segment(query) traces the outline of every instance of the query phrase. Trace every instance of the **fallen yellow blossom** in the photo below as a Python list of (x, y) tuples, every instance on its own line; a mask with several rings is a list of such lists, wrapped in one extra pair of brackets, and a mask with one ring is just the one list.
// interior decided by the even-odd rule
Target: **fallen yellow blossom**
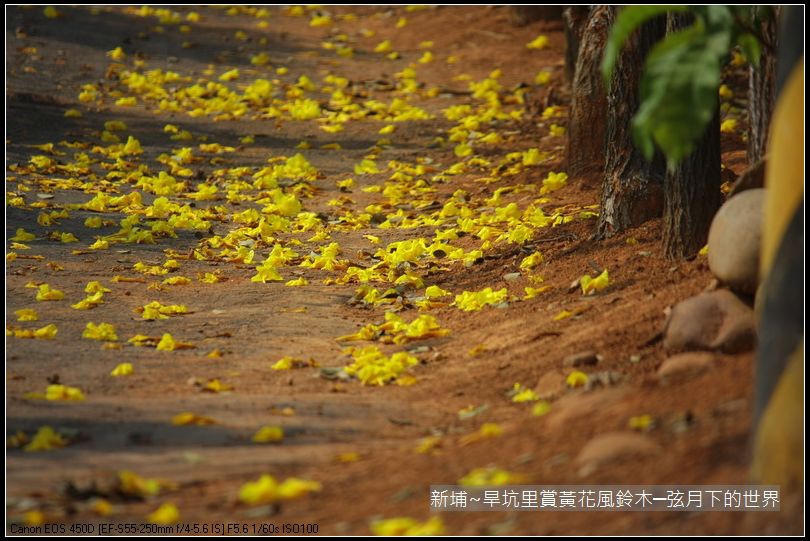
[(115, 328), (112, 324), (104, 323), (97, 324), (90, 322), (88, 322), (85, 329), (82, 334), (82, 338), (104, 341), (117, 341), (118, 339)]
[(283, 440), (284, 436), (283, 428), (279, 426), (271, 426), (267, 425), (260, 428), (252, 437), (252, 441), (258, 443), (262, 443), (279, 442)]

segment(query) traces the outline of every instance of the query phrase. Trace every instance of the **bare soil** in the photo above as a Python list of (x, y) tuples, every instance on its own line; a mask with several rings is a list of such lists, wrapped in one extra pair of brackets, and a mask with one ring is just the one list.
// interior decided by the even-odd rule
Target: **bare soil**
[[(311, 284), (304, 287), (251, 283), (255, 265), (184, 259), (180, 275), (219, 271), (227, 281), (148, 289), (157, 278), (133, 273), (133, 263), (162, 264), (167, 248), (186, 255), (201, 239), (188, 230), (154, 245), (128, 244), (101, 251), (86, 250), (96, 232), (81, 225), (94, 212), (76, 211), (52, 228), (37, 225), (36, 193), (47, 193), (47, 210), (92, 197), (78, 190), (47, 190), (47, 176), (7, 174), (7, 192), (19, 192), (18, 184), (29, 186), (25, 207), (6, 207), (6, 238), (22, 227), (39, 237), (6, 266), (6, 324), (27, 329), (54, 322), (60, 331), (54, 341), (6, 338), (6, 434), (31, 433), (46, 424), (78, 434), (68, 447), (40, 453), (6, 448), (7, 523), (21, 523), (26, 511), (40, 510), (50, 523), (139, 523), (162, 502), (174, 502), (183, 522), (318, 523), (320, 534), (369, 534), (372, 519), (405, 516), (427, 520), (429, 485), (456, 482), (473, 469), (492, 465), (520, 474), (531, 484), (746, 484), (751, 429), (753, 354), (720, 355), (709, 371), (665, 385), (654, 374), (667, 355), (658, 339), (668, 307), (707, 288), (712, 279), (704, 257), (675, 263), (662, 257), (659, 220), (604, 241), (591, 240), (594, 220), (581, 220), (541, 231), (530, 245), (545, 255), (539, 272), (553, 289), (529, 300), (467, 313), (450, 306), (430, 310), (451, 334), (412, 343), (421, 362), (413, 371), (415, 385), (378, 387), (320, 377), (319, 367), (276, 372), (269, 367), (284, 355), (315, 359), (322, 368), (347, 364), (336, 338), (383, 319), (385, 308), (350, 305), (357, 284), (321, 284), (340, 274), (291, 266), (284, 280), (304, 276)], [(379, 138), (380, 122), (348, 122), (343, 133), (326, 134), (313, 122), (242, 119), (223, 122), (112, 105), (86, 107), (76, 100), (82, 84), (106, 80), (107, 52), (118, 46), (156, 67), (198, 77), (212, 63), (218, 73), (235, 66), (251, 74), (250, 56), (267, 50), (274, 66), (289, 66), (289, 81), (308, 73), (316, 82), (328, 71), (369, 84), (371, 95), (388, 101), (390, 93), (371, 82), (386, 81), (421, 56), (420, 41), (432, 40), (437, 61), (417, 67), (420, 81), (445, 91), (418, 104), (438, 116), (434, 120), (401, 123), (377, 161), (429, 159), (447, 166), (457, 160), (451, 148), (433, 148), (428, 144), (451, 126), (440, 114), (446, 106), (470, 102), (462, 72), (478, 81), (499, 67), (505, 89), (527, 82), (529, 106), (566, 105), (562, 26), (544, 21), (512, 28), (506, 8), (448, 7), (407, 13), (404, 8), (330, 8), (337, 28), (309, 27), (309, 17), (288, 17), (272, 7), (268, 30), (257, 29), (255, 17), (206, 7), (188, 35), (167, 24), (157, 33), (155, 17), (136, 17), (121, 8), (59, 7), (61, 18), (46, 18), (42, 8), (6, 7), (6, 164), (26, 164), (44, 142), (97, 141), (105, 120), (122, 119), (144, 147), (143, 164), (184, 143), (169, 141), (162, 127), (169, 122), (221, 144), (239, 147), (238, 153), (221, 155), (226, 165), (195, 164), (202, 178), (215, 167), (262, 166), (268, 157), (294, 154), (301, 139), (312, 143), (303, 153), (323, 175), (305, 209), (335, 213), (328, 201), (348, 194), (358, 211), (380, 198), (358, 188), (385, 180), (385, 175), (355, 176), (352, 170)], [(447, 534), (611, 535), (727, 535), (801, 532), (802, 514), (680, 513), (443, 513)], [(551, 372), (565, 378), (564, 357), (585, 350), (597, 351), (604, 360), (585, 372), (613, 372), (617, 381), (608, 388), (562, 390), (546, 416), (533, 416), (529, 405), (512, 403), (506, 395), (516, 382), (531, 388)], [(425, 281), (454, 292), (506, 287), (521, 296), (527, 279), (505, 280), (531, 249), (503, 243), (470, 268), (454, 265)], [(627, 430), (630, 417), (652, 415), (656, 426), (645, 434), (662, 449), (657, 455), (614, 462), (582, 477), (575, 459), (585, 444), (599, 433)], [(114, 512), (105, 518), (94, 514), (79, 491), (96, 483), (100, 494), (120, 469), (176, 483), (176, 489), (146, 501), (111, 499)], [(510, 128), (519, 132), (487, 150), (493, 156), (537, 146), (557, 156), (551, 162), (519, 174), (509, 184), (539, 185), (548, 172), (561, 170), (563, 140), (530, 119)], [(323, 490), (273, 508), (250, 508), (236, 499), (241, 485), (264, 474), (317, 480)], [(122, 342), (138, 333), (156, 337), (166, 332), (197, 347), (168, 353), (130, 345), (112, 350), (80, 337), (87, 321), (114, 323)], [(433, 234), (427, 229), (370, 228), (332, 233), (351, 262), (362, 261), (361, 250), (375, 250), (362, 235), (373, 234), (388, 242)], [(56, 381), (82, 388), (87, 400), (69, 404), (24, 398)], [(552, 195), (554, 206), (598, 204), (598, 187), (570, 184)], [(190, 314), (161, 321), (144, 321), (132, 310), (151, 301), (189, 306)], [(610, 268), (611, 287), (588, 298), (568, 285), (595, 268)], [(478, 197), (491, 195), (500, 184), (483, 184), (467, 173), (439, 186), (438, 201), (462, 187)], [(110, 287), (103, 304), (86, 313), (70, 309), (91, 279)], [(356, 56), (344, 59), (320, 47), (326, 36), (340, 30), (351, 36)], [(743, 140), (724, 140), (724, 163), (736, 174), (745, 169)], [(250, 441), (258, 426), (283, 425), (286, 438), (277, 445), (259, 445)], [(30, 282), (45, 282), (65, 292), (67, 300), (37, 304)], [(186, 410), (217, 420), (210, 426), (172, 426), (171, 417)], [(498, 423), (503, 435), (467, 444), (462, 439), (485, 423)], [(382, 39), (390, 39), (403, 58), (390, 61), (371, 51)], [(234, 388), (228, 393), (203, 392), (200, 385), (216, 377)], [(81, 242), (67, 245), (45, 237), (50, 229), (74, 233)], [(36, 307), (41, 321), (18, 325), (13, 312)], [(435, 453), (415, 453), (422, 437), (440, 435)], [(121, 361), (135, 365), (133, 376), (113, 378), (108, 373)], [(340, 193), (334, 183), (351, 175), (359, 182), (351, 194)], [(549, 47), (535, 52), (524, 46), (542, 32), (549, 37)], [(544, 67), (553, 71), (550, 86), (533, 86), (534, 75)], [(484, 412), (462, 421), (459, 410), (485, 405)], [(524, 192), (507, 199), (524, 206), (533, 196)], [(141, 282), (110, 283), (114, 275), (145, 279)], [(68, 107), (82, 108), (82, 118), (64, 118)], [(557, 322), (552, 318), (565, 308), (577, 315)], [(421, 312), (409, 307), (400, 313), (408, 321)], [(339, 454), (358, 453), (357, 462), (340, 461)], [(467, 237), (456, 244), (468, 250), (477, 245)], [(358, 15), (355, 21), (336, 20), (348, 11)], [(224, 354), (216, 360), (205, 355), (216, 348)], [(249, 35), (245, 42), (233, 37), (238, 29)], [(248, 134), (256, 135), (254, 144), (239, 143)], [(216, 223), (220, 235), (234, 224)], [(358, 32), (363, 28), (377, 32), (367, 39)], [(335, 141), (342, 150), (319, 148)]]

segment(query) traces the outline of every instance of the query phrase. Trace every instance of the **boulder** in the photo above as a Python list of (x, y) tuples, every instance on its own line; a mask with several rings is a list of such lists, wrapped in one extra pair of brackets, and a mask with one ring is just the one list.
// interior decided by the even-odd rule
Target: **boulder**
[(610, 432), (595, 436), (581, 450), (576, 460), (580, 468), (579, 472), (582, 477), (594, 472), (601, 466), (613, 462), (633, 458), (654, 455), (659, 453), (661, 449), (649, 436), (632, 432)]
[(713, 292), (703, 293), (679, 303), (674, 307), (664, 330), (664, 346), (667, 351), (675, 352), (680, 351), (719, 350), (729, 354), (752, 350), (755, 345), (756, 338), (754, 311), (729, 290), (718, 290)]
[(755, 292), (759, 279), (759, 263), (765, 191), (764, 189), (751, 189), (740, 193), (731, 198), (719, 209), (711, 224), (708, 241), (708, 263), (713, 274), (720, 280), (735, 290), (750, 294)]
[(709, 368), (713, 363), (714, 355), (707, 352), (686, 352), (669, 357), (659, 368), (656, 375), (662, 380), (669, 380), (702, 372)]

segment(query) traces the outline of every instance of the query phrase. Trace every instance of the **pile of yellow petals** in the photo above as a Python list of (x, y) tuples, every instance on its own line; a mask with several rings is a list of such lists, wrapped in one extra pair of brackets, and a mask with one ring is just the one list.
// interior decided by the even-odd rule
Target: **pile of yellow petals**
[(102, 341), (117, 341), (118, 339), (115, 328), (112, 324), (106, 323), (100, 323), (97, 325), (91, 322), (88, 322), (85, 329), (82, 334), (83, 339), (84, 338)]
[(38, 291), (36, 297), (36, 301), (56, 301), (64, 299), (64, 294), (61, 290), (53, 289), (46, 283), (38, 286)]
[(298, 498), (312, 492), (316, 492), (322, 490), (319, 482), (294, 478), (288, 478), (280, 483), (272, 476), (264, 473), (257, 481), (245, 483), (239, 491), (239, 501), (249, 505), (264, 505), (286, 500)]
[(350, 375), (355, 376), (365, 385), (384, 385), (400, 378), (409, 368), (418, 364), (419, 360), (415, 357), (405, 352), (396, 352), (389, 357), (382, 353), (378, 347), (372, 345), (359, 348), (354, 348), (351, 354), (354, 361), (343, 369)]
[(450, 334), (449, 329), (442, 328), (434, 316), (425, 314), (419, 316), (409, 323), (405, 322), (402, 317), (393, 312), (386, 312), (385, 317), (385, 323), (380, 325), (368, 324), (355, 333), (337, 338), (338, 341), (363, 341), (378, 340), (383, 343), (404, 344), (410, 341), (434, 337), (441, 337)]
[(79, 388), (67, 386), (62, 384), (52, 384), (47, 386), (44, 394), (40, 393), (26, 393), (25, 398), (32, 399), (43, 399), (51, 401), (81, 401), (85, 399), (85, 396)]
[(498, 305), (508, 301), (508, 293), (506, 287), (494, 292), (491, 287), (488, 287), (480, 291), (476, 292), (463, 291), (463, 293), (456, 295), (454, 305), (464, 311), (474, 311), (479, 310), (488, 305)]
[(58, 331), (56, 324), (50, 324), (38, 329), (20, 329), (9, 327), (6, 334), (9, 336), (13, 336), (17, 338), (38, 339), (54, 339)]
[(156, 320), (167, 319), (171, 316), (189, 313), (186, 305), (163, 305), (157, 301), (152, 301), (146, 305), (135, 309), (135, 313), (141, 313), (142, 319), (147, 320)]

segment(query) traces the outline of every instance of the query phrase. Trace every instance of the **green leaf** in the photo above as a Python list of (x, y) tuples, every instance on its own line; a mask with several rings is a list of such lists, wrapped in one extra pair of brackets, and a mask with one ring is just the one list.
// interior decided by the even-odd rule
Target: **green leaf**
[(609, 35), (606, 46), (601, 69), (607, 85), (609, 85), (618, 56), (627, 38), (640, 26), (649, 19), (665, 14), (670, 11), (685, 11), (687, 6), (626, 6), (620, 10)]
[(755, 68), (759, 66), (761, 51), (761, 47), (758, 39), (753, 34), (745, 33), (736, 37), (736, 42), (740, 47), (742, 53), (746, 60)]
[(655, 143), (664, 153), (670, 168), (689, 155), (714, 115), (717, 107), (717, 94), (721, 73), (721, 60), (730, 47), (731, 33), (730, 25), (725, 29), (716, 25), (711, 33), (707, 32), (705, 19), (699, 16), (693, 26), (670, 34), (653, 48), (647, 58), (641, 85), (641, 105), (633, 121), (633, 133), (636, 143), (648, 159), (652, 158)]

